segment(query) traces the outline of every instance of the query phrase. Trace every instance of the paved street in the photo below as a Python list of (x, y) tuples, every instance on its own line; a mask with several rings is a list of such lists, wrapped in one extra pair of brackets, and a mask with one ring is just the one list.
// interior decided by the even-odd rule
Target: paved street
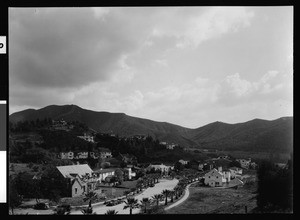
[[(150, 198), (154, 195), (156, 194), (160, 194), (164, 189), (168, 189), (170, 190), (174, 188), (177, 185), (178, 181), (177, 179), (169, 180), (165, 179), (161, 179), (154, 187), (150, 187), (140, 194), (134, 197), (139, 201), (143, 198), (145, 197)], [(105, 214), (107, 210), (115, 210), (119, 213), (117, 214), (129, 214), (129, 209), (125, 209), (125, 211), (123, 208), (125, 204), (123, 203), (120, 204), (115, 206), (107, 206), (103, 205), (93, 206), (93, 211), (97, 213), (95, 214)], [(80, 210), (76, 211), (71, 212), (71, 214), (82, 214)], [(134, 215), (135, 214), (139, 212), (139, 209), (135, 209), (132, 211)]]

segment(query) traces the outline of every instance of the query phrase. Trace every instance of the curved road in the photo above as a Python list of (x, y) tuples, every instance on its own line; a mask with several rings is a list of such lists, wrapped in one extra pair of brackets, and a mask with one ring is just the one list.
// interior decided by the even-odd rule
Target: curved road
[(188, 185), (186, 186), (188, 187), (186, 187), (184, 196), (179, 200), (171, 205), (165, 208), (164, 210), (167, 210), (172, 208), (180, 204), (186, 200), (189, 196), (189, 188), (192, 183)]
[[(153, 187), (147, 188), (145, 191), (138, 195), (133, 198), (138, 199), (138, 201), (142, 200), (143, 197), (151, 198), (153, 195), (162, 193), (162, 191), (166, 189), (170, 190), (174, 188), (177, 185), (178, 181), (177, 179), (169, 180), (165, 179), (161, 179), (159, 183), (155, 184), (155, 186)], [(126, 204), (122, 203), (115, 206), (113, 206), (97, 205), (93, 206), (93, 212), (96, 212), (96, 214), (104, 214), (109, 210), (114, 210), (118, 212), (118, 214), (129, 214), (129, 209), (125, 209), (124, 211), (123, 207)], [(77, 211), (72, 211), (71, 214), (82, 214), (81, 210), (75, 210)], [(139, 213), (140, 209), (133, 209), (131, 213), (135, 214)]]

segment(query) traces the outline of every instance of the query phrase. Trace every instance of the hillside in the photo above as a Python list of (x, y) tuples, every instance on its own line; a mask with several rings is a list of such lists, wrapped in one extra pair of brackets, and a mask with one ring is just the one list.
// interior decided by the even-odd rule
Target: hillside
[(194, 129), (187, 128), (165, 122), (160, 122), (129, 116), (123, 113), (119, 113), (99, 112), (83, 109), (75, 105), (65, 105), (63, 106), (52, 105), (36, 110), (30, 109), (14, 113), (9, 118), (10, 122), (15, 123), (24, 120), (32, 120), (50, 118), (55, 120), (62, 119), (69, 121), (77, 121), (82, 122), (91, 128), (99, 132), (107, 133), (112, 132), (121, 136), (129, 136), (137, 134), (151, 135), (161, 141), (165, 141), (177, 143), (184, 147), (201, 148), (211, 148), (227, 150), (239, 150), (261, 152), (259, 151), (270, 152), (274, 151), (279, 152), (290, 152), (293, 148), (293, 117), (285, 117), (270, 121), (259, 119), (255, 119), (247, 122), (234, 124), (229, 124), (221, 122), (216, 122)]
[(55, 120), (62, 119), (69, 121), (76, 121), (83, 122), (91, 128), (98, 132), (108, 133), (112, 132), (121, 136), (130, 136), (138, 134), (150, 135), (160, 140), (178, 143), (182, 145), (196, 144), (193, 141), (186, 138), (187, 135), (191, 129), (190, 129), (164, 122), (160, 122), (129, 116), (123, 113), (96, 112), (94, 111), (83, 109), (75, 105), (65, 105), (63, 106), (51, 105), (44, 108), (37, 110), (30, 109), (15, 113), (9, 116), (10, 122), (17, 123), (18, 121), (42, 119), (50, 117)]

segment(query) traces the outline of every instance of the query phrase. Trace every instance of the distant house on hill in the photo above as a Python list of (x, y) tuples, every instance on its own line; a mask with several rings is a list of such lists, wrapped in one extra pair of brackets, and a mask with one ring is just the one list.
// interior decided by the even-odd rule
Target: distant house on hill
[(59, 154), (59, 158), (62, 159), (70, 159), (70, 160), (74, 159), (74, 152), (70, 151), (68, 152), (62, 152)]
[(168, 144), (166, 145), (166, 149), (170, 150), (174, 150), (174, 148), (178, 145), (173, 143), (172, 144)]
[(79, 138), (84, 140), (88, 142), (94, 143), (95, 141), (94, 142), (94, 137), (91, 135), (89, 135), (85, 133), (84, 134), (83, 136), (76, 136)]
[(137, 158), (133, 155), (127, 154), (123, 154), (119, 153), (123, 162), (129, 164), (137, 164)]
[(251, 163), (251, 158), (247, 159), (239, 159), (235, 160), (238, 161), (240, 163), (241, 167), (245, 169), (249, 169), (249, 167)]
[(177, 162), (179, 162), (184, 165), (188, 164), (189, 161), (181, 159)]
[(99, 154), (100, 158), (111, 158), (112, 157), (112, 153), (111, 150), (110, 150), (107, 148), (99, 148)]
[(93, 174), (93, 170), (87, 165), (89, 164), (80, 164), (82, 165), (78, 165), (58, 166), (56, 167), (63, 177), (69, 180), (71, 184), (70, 185), (71, 196), (73, 197), (82, 195), (83, 194), (95, 189), (96, 184), (96, 180), (94, 175)]

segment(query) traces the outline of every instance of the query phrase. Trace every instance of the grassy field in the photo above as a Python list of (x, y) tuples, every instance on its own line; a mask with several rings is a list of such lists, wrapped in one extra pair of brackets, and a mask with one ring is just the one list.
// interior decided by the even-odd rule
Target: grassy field
[(249, 214), (256, 206), (256, 202), (255, 195), (256, 188), (255, 184), (236, 189), (228, 188), (197, 187), (193, 186), (190, 187), (190, 196), (186, 201), (179, 205), (166, 211), (165, 214), (207, 214), (220, 213), (225, 214), (245, 213), (245, 205)]

